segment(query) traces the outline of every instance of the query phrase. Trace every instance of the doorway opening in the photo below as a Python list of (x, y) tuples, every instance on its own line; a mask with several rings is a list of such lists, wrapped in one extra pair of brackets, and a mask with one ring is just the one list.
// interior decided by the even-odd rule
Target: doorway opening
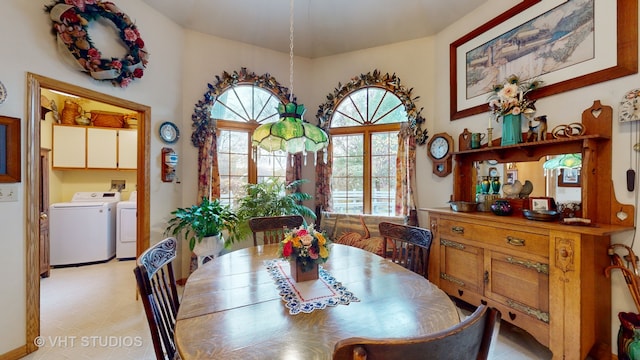
[(42, 190), (40, 186), (42, 177), (40, 143), (41, 130), (40, 125), (41, 118), (44, 111), (41, 102), (41, 89), (47, 89), (66, 93), (90, 100), (126, 109), (136, 113), (138, 121), (137, 132), (137, 172), (136, 176), (137, 188), (137, 219), (136, 230), (137, 238), (136, 251), (138, 255), (149, 246), (149, 230), (150, 226), (149, 211), (149, 193), (147, 180), (150, 176), (150, 127), (151, 111), (150, 107), (35, 74), (27, 73), (28, 100), (26, 143), (26, 182), (25, 186), (26, 202), (26, 233), (27, 237), (26, 260), (26, 305), (27, 354), (38, 349), (33, 341), (40, 333), (40, 231)]

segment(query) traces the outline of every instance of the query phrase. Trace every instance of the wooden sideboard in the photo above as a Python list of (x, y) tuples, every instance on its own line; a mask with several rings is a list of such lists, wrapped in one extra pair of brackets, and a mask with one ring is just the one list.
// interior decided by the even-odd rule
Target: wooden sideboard
[(491, 146), (454, 152), (453, 187), (452, 200), (475, 201), (476, 179), (474, 161), (496, 160), (501, 163), (528, 161), (536, 161), (545, 156), (572, 153), (582, 153), (581, 184), (582, 216), (591, 220), (592, 226), (565, 225), (560, 223), (528, 220), (520, 215), (502, 216), (481, 212), (468, 213), (454, 212), (449, 209), (420, 209), (428, 212), (430, 227), (434, 234), (430, 260), (429, 279), (451, 295), (474, 305), (485, 303), (502, 311), (502, 319), (526, 330), (554, 353), (554, 359), (583, 359), (589, 354), (595, 358), (611, 359), (611, 282), (605, 277), (604, 268), (609, 265), (608, 248), (612, 234), (633, 230), (635, 219), (635, 206), (618, 203), (615, 196), (611, 174), (612, 148), (612, 109), (596, 100), (591, 107), (583, 111), (581, 124), (586, 128), (585, 134), (552, 139), (550, 133), (545, 140), (504, 146), (500, 146), (500, 139), (493, 139)]
[(474, 305), (487, 304), (500, 310), (503, 319), (527, 331), (554, 353), (554, 359), (585, 359), (588, 353), (597, 358), (611, 358), (611, 295), (609, 279), (605, 277), (604, 268), (610, 264), (607, 252), (611, 235), (634, 229), (626, 226), (599, 224), (595, 226), (575, 226), (529, 220), (511, 216), (503, 217), (487, 213), (457, 213), (447, 209), (425, 209), (429, 215), (430, 227), (434, 235), (433, 246), (431, 251), (429, 279), (450, 295)]

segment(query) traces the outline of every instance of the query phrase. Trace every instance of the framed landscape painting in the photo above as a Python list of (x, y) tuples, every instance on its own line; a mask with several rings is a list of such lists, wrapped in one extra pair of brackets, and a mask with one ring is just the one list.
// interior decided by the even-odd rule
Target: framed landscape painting
[(530, 98), (535, 99), (636, 73), (638, 69), (638, 15), (637, 0), (525, 0), (450, 44), (450, 115), (453, 120), (488, 111), (487, 99), (492, 91), (493, 85), (501, 83), (513, 73), (525, 82), (534, 79), (543, 80), (543, 87), (530, 93)]

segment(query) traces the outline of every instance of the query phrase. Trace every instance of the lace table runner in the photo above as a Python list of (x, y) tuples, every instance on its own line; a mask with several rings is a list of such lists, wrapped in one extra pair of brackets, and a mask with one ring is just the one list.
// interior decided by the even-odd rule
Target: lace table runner
[(347, 305), (351, 302), (361, 301), (355, 296), (321, 266), (319, 268), (319, 279), (297, 283), (291, 278), (289, 262), (283, 259), (265, 260), (266, 267), (276, 284), (280, 294), (290, 314), (295, 315), (301, 312), (306, 313), (310, 313), (317, 309), (323, 309), (329, 306), (335, 306), (340, 304)]

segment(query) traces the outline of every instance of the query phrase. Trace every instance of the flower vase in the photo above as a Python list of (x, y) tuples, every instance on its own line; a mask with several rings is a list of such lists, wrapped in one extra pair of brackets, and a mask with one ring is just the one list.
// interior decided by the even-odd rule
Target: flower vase
[(491, 183), (492, 193), (494, 194), (498, 194), (500, 190), (501, 184), (499, 177), (493, 177)]
[(511, 114), (503, 115), (501, 146), (517, 144), (522, 142), (521, 115), (522, 114), (515, 115)]
[(302, 263), (296, 260), (290, 260), (290, 272), (292, 279), (296, 282), (302, 282), (312, 280), (317, 280), (319, 277), (319, 273), (318, 264), (314, 263), (311, 269), (307, 271), (304, 271)]
[(491, 187), (491, 182), (488, 176), (483, 176), (483, 178), (481, 182), (481, 190), (482, 194), (489, 194), (489, 191)]

